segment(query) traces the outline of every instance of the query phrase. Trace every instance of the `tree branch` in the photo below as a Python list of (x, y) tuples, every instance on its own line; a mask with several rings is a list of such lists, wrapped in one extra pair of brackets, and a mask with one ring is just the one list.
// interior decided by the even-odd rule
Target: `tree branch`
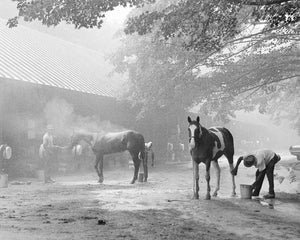
[(240, 92), (239, 93), (239, 94), (247, 92), (252, 90), (255, 89), (255, 90), (244, 98), (244, 99), (250, 96), (251, 95), (252, 95), (264, 86), (268, 85), (269, 84), (276, 83), (287, 80), (298, 77), (300, 77), (300, 75), (293, 75), (295, 76), (290, 76), (283, 78), (272, 81), (268, 81), (261, 84), (247, 89)]
[(231, 2), (245, 4), (243, 5), (258, 6), (270, 5), (279, 4), (291, 1), (292, 0), (232, 0)]

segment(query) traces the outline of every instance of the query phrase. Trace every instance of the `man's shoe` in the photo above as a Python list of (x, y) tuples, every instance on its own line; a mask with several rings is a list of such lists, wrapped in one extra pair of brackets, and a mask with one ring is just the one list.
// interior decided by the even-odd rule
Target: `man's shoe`
[(268, 199), (274, 199), (275, 198), (275, 194), (269, 194), (271, 193), (268, 194), (263, 196), (263, 198)]

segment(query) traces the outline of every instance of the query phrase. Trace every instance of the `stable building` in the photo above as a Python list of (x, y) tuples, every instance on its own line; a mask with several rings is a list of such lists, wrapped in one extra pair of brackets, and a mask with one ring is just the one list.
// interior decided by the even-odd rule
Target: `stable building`
[[(56, 128), (57, 144), (67, 145), (68, 137), (64, 132), (65, 128), (79, 127), (86, 128), (86, 124), (95, 128), (104, 122), (106, 130), (114, 126), (132, 128), (134, 123), (135, 116), (132, 110), (123, 103), (118, 101), (117, 97), (121, 86), (122, 77), (116, 75), (112, 77), (108, 76), (112, 68), (104, 61), (104, 57), (100, 53), (28, 28), (20, 25), (16, 28), (10, 29), (6, 26), (6, 20), (0, 20), (0, 144), (6, 143), (12, 147), (12, 157), (9, 161), (8, 168), (10, 176), (27, 176), (39, 162), (38, 149), (47, 124), (52, 123)], [(73, 126), (68, 126), (68, 121), (72, 122)]]

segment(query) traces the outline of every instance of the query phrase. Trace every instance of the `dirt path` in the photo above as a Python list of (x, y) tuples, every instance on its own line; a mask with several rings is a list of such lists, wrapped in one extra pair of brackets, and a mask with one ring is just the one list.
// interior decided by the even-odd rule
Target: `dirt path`
[[(94, 173), (78, 176), (60, 177), (55, 184), (46, 185), (33, 180), (31, 185), (11, 185), (7, 188), (0, 189), (0, 239), (6, 240), (15, 239), (54, 239), (58, 240), (65, 239), (176, 239), (266, 239), (300, 239), (300, 194), (292, 194), (278, 193), (273, 209), (269, 208), (268, 204), (262, 205), (259, 201), (249, 200), (242, 200), (238, 197), (230, 198), (231, 185), (227, 167), (222, 172), (220, 196), (209, 201), (203, 200), (205, 193), (205, 181), (202, 172), (200, 187), (200, 200), (191, 200), (192, 194), (192, 173), (190, 168), (184, 164), (176, 167), (172, 166), (162, 169), (150, 169), (149, 183), (129, 184), (132, 174), (132, 170), (125, 170), (105, 171), (105, 181), (103, 185), (96, 184), (96, 177)], [(212, 186), (214, 183), (214, 176), (212, 171)]]

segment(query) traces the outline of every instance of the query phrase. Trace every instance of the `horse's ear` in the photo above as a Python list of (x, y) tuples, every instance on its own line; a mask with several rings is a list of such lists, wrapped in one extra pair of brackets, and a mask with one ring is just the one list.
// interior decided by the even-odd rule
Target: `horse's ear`
[(201, 117), (197, 116), (197, 119), (196, 119), (199, 124), (200, 122), (200, 118)]
[(188, 117), (188, 122), (190, 123), (192, 121), (189, 115)]

